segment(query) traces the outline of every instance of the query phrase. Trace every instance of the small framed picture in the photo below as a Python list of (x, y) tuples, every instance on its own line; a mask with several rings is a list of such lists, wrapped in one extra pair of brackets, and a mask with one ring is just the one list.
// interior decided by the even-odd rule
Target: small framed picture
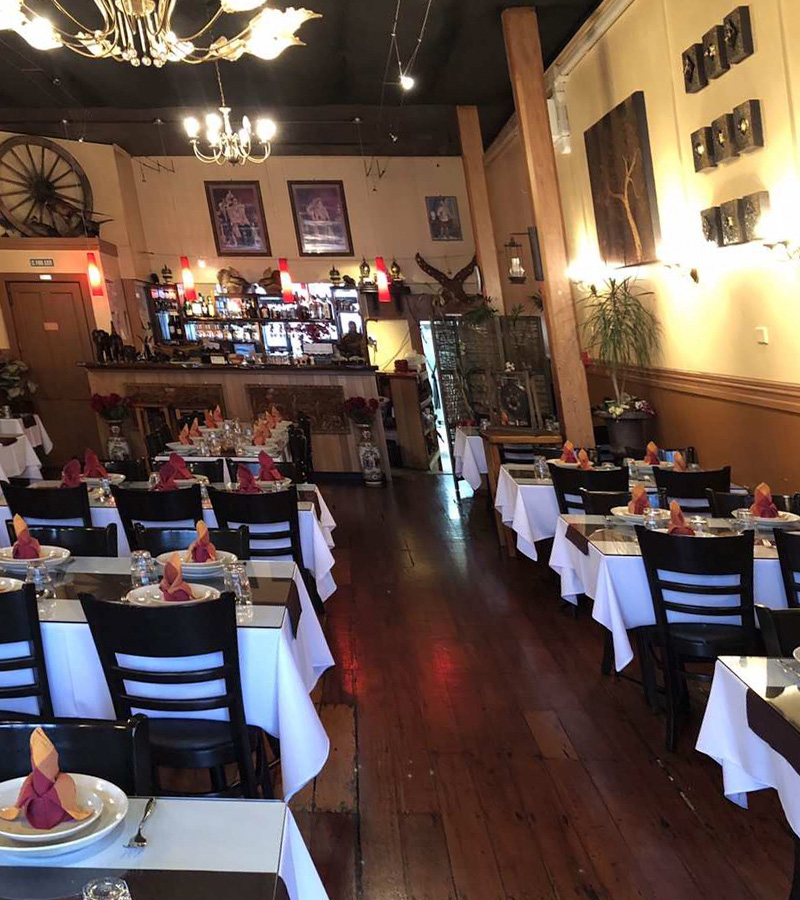
[(328, 256), (345, 257), (354, 255), (343, 181), (289, 181), (288, 185), (299, 252), (301, 256)]
[(232, 181), (212, 182), (206, 181), (205, 187), (218, 256), (272, 256), (259, 183), (255, 181)]
[(425, 201), (427, 217), (432, 241), (463, 241), (463, 235), (457, 199), (455, 196), (426, 196)]

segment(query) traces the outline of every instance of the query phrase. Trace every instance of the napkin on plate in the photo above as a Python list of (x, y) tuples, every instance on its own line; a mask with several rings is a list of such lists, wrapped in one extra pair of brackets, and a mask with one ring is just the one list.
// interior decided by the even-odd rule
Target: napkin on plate
[(658, 446), (651, 440), (647, 445), (644, 460), (644, 464), (657, 466), (661, 463), (658, 454)]
[(283, 419), (283, 418), (278, 408), (273, 403), (269, 411), (271, 416), (276, 424), (280, 423)]
[(574, 450), (574, 444), (570, 441), (566, 441), (563, 446), (560, 461), (567, 463), (575, 463), (578, 461)]
[(192, 421), (189, 431), (189, 435), (193, 438), (202, 436), (199, 426), (198, 418), (196, 416)]
[(670, 524), (668, 530), (668, 534), (683, 535), (691, 536), (695, 534), (694, 530), (686, 523), (685, 517), (678, 502), (674, 499), (670, 504)]
[(72, 459), (62, 468), (62, 476), (61, 487), (75, 488), (81, 486), (81, 462), (77, 459)]
[(182, 457), (176, 452), (172, 452), (168, 458), (168, 464), (172, 466), (173, 470), (173, 477), (184, 480), (193, 480), (194, 476), (187, 466)]
[(205, 427), (211, 429), (216, 429), (216, 422), (214, 421), (213, 410), (206, 410), (204, 414), (205, 423)]
[(199, 563), (217, 560), (217, 552), (215, 547), (210, 540), (208, 526), (201, 520), (196, 523), (197, 539), (190, 544), (187, 553), (187, 561)]
[(221, 410), (218, 404), (213, 411), (213, 418), (216, 426), (222, 425), (224, 420)]
[(150, 488), (154, 491), (168, 491), (177, 490), (178, 486), (175, 480), (176, 476), (175, 469), (171, 462), (165, 462), (158, 471), (158, 482)]
[(283, 481), (283, 476), (277, 468), (274, 459), (265, 451), (260, 451), (258, 457), (260, 468), (258, 480), (263, 481)]
[(34, 538), (30, 534), (28, 526), (24, 519), (18, 514), (13, 516), (13, 526), (17, 538), (12, 548), (12, 557), (15, 559), (38, 559), (41, 555), (40, 543)]
[(96, 453), (90, 449), (87, 448), (85, 452), (85, 459), (83, 475), (89, 478), (104, 478), (108, 476), (107, 470), (102, 466)]
[(754, 502), (750, 509), (753, 515), (760, 518), (779, 518), (779, 512), (772, 498), (770, 487), (766, 483), (762, 483), (755, 488), (754, 495)]
[(179, 442), (183, 445), (192, 445), (193, 443), (192, 439), (189, 434), (189, 430), (187, 425), (184, 425), (179, 434), (178, 438)]
[(258, 422), (254, 428), (253, 443), (256, 446), (262, 446), (266, 444), (267, 440), (271, 435), (271, 428), (265, 423)]
[(58, 753), (50, 740), (41, 728), (35, 728), (31, 735), (30, 742), (32, 771), (23, 784), (14, 806), (0, 810), (0, 818), (9, 821), (15, 821), (23, 814), (34, 829), (48, 830), (66, 821), (80, 821), (90, 816), (92, 811), (81, 809), (78, 804), (75, 783), (71, 776), (60, 771)]
[(590, 459), (585, 449), (581, 448), (577, 455), (577, 460), (580, 468), (584, 470), (588, 470), (593, 468), (593, 464)]
[(628, 513), (636, 515), (643, 515), (645, 509), (650, 508), (650, 501), (645, 487), (641, 484), (635, 484), (631, 492), (631, 499), (628, 505)]
[(256, 478), (252, 471), (245, 465), (239, 464), (237, 470), (237, 475), (238, 487), (235, 493), (250, 494), (262, 493), (256, 481)]
[(684, 456), (680, 451), (675, 451), (673, 459), (673, 471), (678, 472), (688, 472), (688, 465)]
[(191, 587), (183, 580), (180, 556), (176, 551), (171, 557), (165, 567), (164, 576), (159, 585), (163, 599), (170, 602), (182, 602), (193, 600), (194, 596)]

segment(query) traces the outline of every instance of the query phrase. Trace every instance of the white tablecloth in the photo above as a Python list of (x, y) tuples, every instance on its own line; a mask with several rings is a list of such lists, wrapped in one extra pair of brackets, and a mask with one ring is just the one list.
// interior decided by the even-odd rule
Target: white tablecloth
[[(749, 728), (746, 707), (747, 685), (724, 665), (725, 657), (716, 662), (713, 682), (697, 743), (697, 749), (717, 761), (722, 767), (724, 793), (727, 798), (741, 806), (747, 807), (747, 793), (768, 788), (776, 790), (788, 821), (795, 834), (800, 836), (800, 776), (786, 760)], [(766, 664), (766, 660), (754, 659), (753, 664)], [(787, 688), (796, 695), (796, 685)], [(787, 680), (787, 685), (795, 684)]]
[(7, 480), (12, 477), (21, 476), (34, 479), (41, 478), (41, 463), (27, 435), (23, 434), (16, 438), (13, 444), (6, 446), (0, 445), (0, 480)]
[[(291, 621), (284, 606), (254, 606), (240, 611), (239, 646), (243, 695), (247, 722), (258, 726), (281, 740), (281, 764), (285, 799), (289, 798), (320, 772), (328, 756), (329, 741), (309, 695), (319, 678), (334, 662), (309, 596), (297, 567), (291, 563), (249, 562), (248, 573), (257, 577), (292, 577), (297, 587), (302, 609), (296, 637), (292, 635)], [(113, 707), (97, 653), (79, 601), (62, 599), (49, 602), (40, 601), (39, 608), (46, 662), (55, 715), (73, 718), (114, 718)], [(117, 574), (129, 573), (129, 560), (83, 558), (75, 561), (75, 571)], [(34, 711), (8, 700), (4, 708), (27, 712)], [(12, 655), (9, 644), (1, 655)]]
[[(568, 523), (572, 521), (584, 521), (584, 516), (559, 517), (549, 566), (561, 576), (561, 596), (569, 602), (577, 603), (577, 595), (583, 593), (593, 600), (592, 616), (613, 634), (616, 670), (620, 671), (633, 660), (633, 653), (627, 629), (656, 624), (642, 557), (637, 555), (613, 555), (604, 553), (590, 541), (588, 555), (584, 555), (566, 536)], [(754, 567), (754, 584), (755, 602), (773, 608), (786, 608), (786, 601), (778, 559), (756, 559)], [(703, 621), (692, 616), (691, 621)]]
[(482, 481), (481, 475), (485, 475), (488, 471), (483, 440), (478, 431), (457, 427), (455, 432), (454, 449), (454, 460), (455, 474), (465, 479), (475, 492), (481, 487)]
[[(550, 483), (530, 484), (517, 481), (510, 475), (505, 465), (500, 468), (494, 506), (502, 518), (503, 524), (511, 528), (517, 534), (517, 549), (534, 561), (539, 560), (535, 542), (554, 537), (559, 510), (555, 491)], [(513, 469), (528, 468), (520, 465), (512, 465)], [(533, 479), (533, 466), (530, 467)]]
[[(145, 851), (130, 851), (123, 846), (135, 833), (146, 803), (146, 799), (132, 798), (128, 812), (120, 826), (96, 844), (75, 853), (42, 859), (25, 859), (23, 865), (44, 868), (67, 868), (117, 871), (124, 878), (125, 872), (156, 871), (232, 872), (277, 874), (285, 883), (290, 900), (329, 900), (291, 812), (281, 801), (253, 801), (222, 799), (160, 798), (146, 828), (148, 845)], [(0, 854), (0, 867), (4, 868), (3, 896), (15, 900), (29, 900), (30, 874), (16, 873), (14, 868), (21, 863), (19, 858)]]
[(34, 424), (26, 428), (22, 418), (0, 419), (0, 435), (7, 436), (13, 436), (25, 434), (33, 447), (42, 447), (44, 454), (50, 453), (53, 448), (52, 442), (38, 414), (34, 414)]

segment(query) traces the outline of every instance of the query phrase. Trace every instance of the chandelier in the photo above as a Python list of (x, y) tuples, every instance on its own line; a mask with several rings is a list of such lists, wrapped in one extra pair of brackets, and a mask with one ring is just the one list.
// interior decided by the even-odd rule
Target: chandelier
[(268, 118), (257, 118), (255, 131), (256, 137), (263, 147), (257, 155), (252, 153), (253, 136), (251, 123), (247, 116), (243, 116), (239, 131), (234, 131), (230, 122), (231, 108), (226, 105), (224, 92), (218, 64), (214, 62), (220, 94), (219, 115), (212, 113), (205, 116), (206, 132), (206, 140), (209, 146), (209, 153), (201, 151), (199, 135), (201, 130), (200, 122), (195, 117), (187, 117), (184, 121), (184, 126), (196, 157), (206, 163), (242, 165), (248, 162), (262, 163), (270, 156), (271, 150), (270, 142), (277, 132), (277, 127), (274, 121)]
[[(322, 17), (317, 13), (301, 8), (277, 9), (266, 5), (266, 0), (218, 0), (218, 7), (212, 14), (204, 13), (205, 24), (192, 34), (180, 37), (174, 30), (172, 20), (176, 7), (182, 2), (182, 11), (195, 7), (196, 0), (93, 0), (101, 19), (91, 26), (82, 22), (68, 9), (69, 3), (49, 0), (49, 5), (64, 23), (62, 27), (34, 10), (27, 0), (0, 0), (0, 30), (13, 30), (37, 50), (47, 50), (64, 47), (82, 56), (99, 59), (110, 59), (135, 65), (162, 67), (167, 62), (201, 63), (221, 59), (235, 62), (247, 52), (263, 60), (273, 60), (290, 46), (304, 44), (295, 33), (307, 20)], [(212, 39), (212, 27), (216, 34), (225, 22), (224, 15), (254, 11), (258, 10), (245, 27), (232, 37), (221, 36)]]

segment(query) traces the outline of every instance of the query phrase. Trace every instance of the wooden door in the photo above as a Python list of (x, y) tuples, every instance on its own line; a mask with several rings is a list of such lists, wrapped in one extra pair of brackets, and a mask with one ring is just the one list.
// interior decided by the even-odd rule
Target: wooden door
[(36, 404), (54, 444), (52, 460), (59, 465), (74, 454), (82, 455), (87, 446), (99, 450), (99, 438), (96, 417), (90, 406), (90, 393), (86, 371), (78, 363), (92, 361), (91, 328), (80, 284), (76, 282), (14, 282), (6, 284), (14, 332), (21, 357), (31, 368), (31, 377), (37, 384)]

